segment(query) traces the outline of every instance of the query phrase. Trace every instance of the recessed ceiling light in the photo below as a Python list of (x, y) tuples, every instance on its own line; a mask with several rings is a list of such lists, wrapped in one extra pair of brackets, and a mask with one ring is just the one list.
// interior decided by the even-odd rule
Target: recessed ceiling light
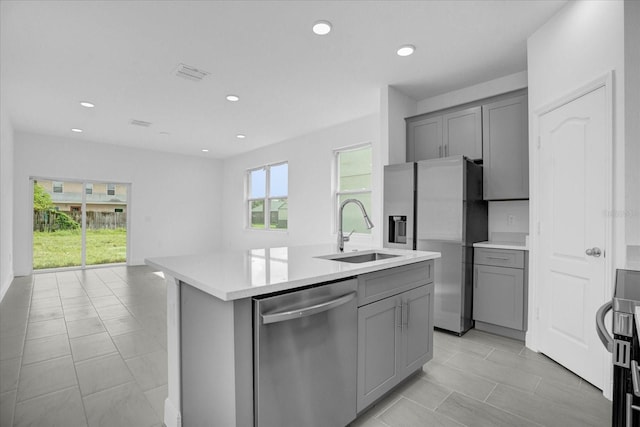
[(313, 32), (318, 35), (326, 35), (330, 32), (332, 28), (332, 24), (328, 21), (324, 20), (320, 20), (322, 21), (317, 21), (313, 26)]
[(96, 106), (93, 103), (85, 101), (81, 101), (83, 102), (80, 102), (80, 105), (87, 108), (93, 108)]
[(83, 130), (78, 128), (72, 128), (71, 131), (78, 133), (84, 132), (83, 131)]
[(227, 94), (226, 98), (228, 101), (235, 102), (239, 101), (239, 97), (236, 95), (230, 95), (232, 94), (228, 95)]
[(246, 135), (242, 134), (238, 134), (237, 133), (236, 138), (241, 139), (245, 139), (246, 137)]
[(207, 149), (202, 149), (201, 151), (205, 153), (210, 151)]
[(412, 55), (415, 51), (415, 46), (411, 45), (402, 45), (397, 51), (397, 55), (402, 56), (408, 56)]

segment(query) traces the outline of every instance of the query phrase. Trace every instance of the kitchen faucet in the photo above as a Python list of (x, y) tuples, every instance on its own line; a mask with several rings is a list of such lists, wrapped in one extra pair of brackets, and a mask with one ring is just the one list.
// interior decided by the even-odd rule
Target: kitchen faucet
[(369, 218), (364, 206), (359, 200), (355, 199), (347, 199), (342, 202), (339, 209), (338, 236), (338, 251), (343, 253), (344, 249), (344, 242), (348, 241), (353, 231), (346, 236), (343, 235), (343, 211), (345, 206), (349, 203), (354, 203), (359, 206), (364, 218), (366, 226), (369, 229), (375, 227)]

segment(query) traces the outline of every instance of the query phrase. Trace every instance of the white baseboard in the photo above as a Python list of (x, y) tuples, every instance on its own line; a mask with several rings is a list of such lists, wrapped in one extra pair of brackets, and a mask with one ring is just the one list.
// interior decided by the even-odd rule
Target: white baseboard
[(167, 397), (164, 406), (164, 424), (168, 427), (181, 427), (182, 425), (181, 419), (181, 415), (179, 411)]

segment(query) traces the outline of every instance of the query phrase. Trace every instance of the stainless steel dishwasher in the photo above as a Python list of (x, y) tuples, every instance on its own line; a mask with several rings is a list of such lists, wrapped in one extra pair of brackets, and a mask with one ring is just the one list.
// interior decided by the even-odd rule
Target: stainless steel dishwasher
[(357, 326), (357, 279), (350, 279), (274, 296), (254, 299), (254, 398), (256, 427), (283, 427), (294, 426), (317, 427), (344, 427), (356, 418)]

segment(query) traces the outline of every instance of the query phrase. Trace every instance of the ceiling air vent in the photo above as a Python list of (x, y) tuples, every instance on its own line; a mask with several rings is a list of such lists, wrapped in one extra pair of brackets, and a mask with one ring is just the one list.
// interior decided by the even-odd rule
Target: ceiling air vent
[(143, 127), (150, 127), (152, 123), (140, 120), (132, 119), (131, 118), (130, 123), (131, 125)]
[(196, 81), (201, 81), (205, 77), (211, 73), (182, 63), (180, 63), (177, 68), (175, 74), (176, 76), (184, 78), (189, 80)]

